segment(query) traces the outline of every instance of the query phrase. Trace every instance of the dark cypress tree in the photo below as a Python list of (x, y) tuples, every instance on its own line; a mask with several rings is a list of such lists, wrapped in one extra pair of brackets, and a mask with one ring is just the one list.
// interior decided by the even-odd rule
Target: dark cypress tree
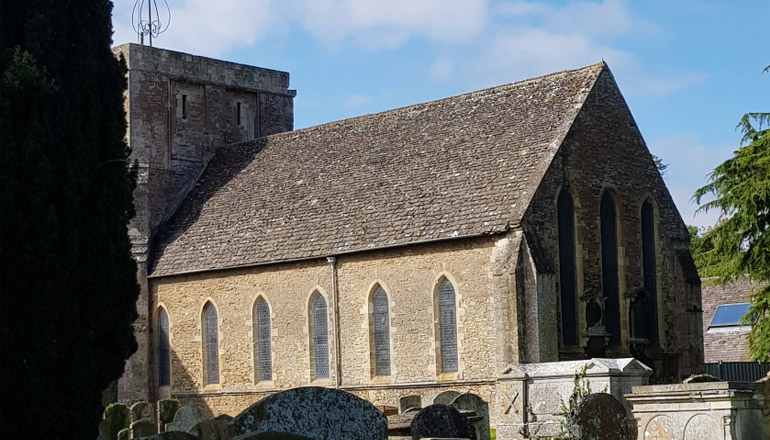
[(131, 325), (136, 317), (135, 304), (138, 294), (135, 263), (131, 257), (126, 225), (133, 214), (132, 195), (134, 178), (124, 137), (126, 129), (123, 101), (126, 66), (115, 59), (111, 51), (111, 2), (102, 0), (2, 0), (0, 7), (0, 239), (0, 352), (2, 367), (0, 393), (4, 401), (0, 422), (3, 438), (67, 438), (96, 439), (101, 412), (101, 391), (122, 374), (125, 360), (136, 348)]

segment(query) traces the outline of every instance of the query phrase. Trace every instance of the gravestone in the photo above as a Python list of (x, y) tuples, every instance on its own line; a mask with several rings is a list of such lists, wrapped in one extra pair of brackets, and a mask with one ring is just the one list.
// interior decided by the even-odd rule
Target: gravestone
[(475, 432), (477, 440), (490, 440), (489, 404), (478, 396), (470, 393), (458, 395), (452, 402), (452, 406), (460, 410), (469, 410), (475, 412), (476, 415), (482, 419), (477, 422), (472, 424), (472, 427), (475, 428)]
[(436, 396), (433, 401), (433, 404), (439, 404), (450, 405), (455, 398), (461, 394), (455, 391), (445, 391)]
[(230, 425), (230, 434), (235, 437), (252, 432), (271, 431), (303, 435), (312, 439), (336, 439), (385, 440), (387, 423), (385, 417), (369, 402), (349, 393), (335, 389), (316, 387), (302, 387), (288, 390), (265, 397), (245, 410), (234, 418)]
[(233, 419), (231, 416), (224, 414), (211, 419), (205, 419), (201, 421), (187, 431), (202, 440), (227, 440), (230, 438), (229, 431), (229, 424)]
[(131, 429), (129, 428), (125, 428), (118, 432), (117, 436), (117, 440), (131, 440), (132, 436)]
[(158, 402), (158, 417), (159, 421), (163, 424), (167, 424), (172, 422), (176, 413), (180, 407), (180, 402), (175, 399), (164, 399), (159, 401)]
[(631, 440), (625, 410), (622, 404), (610, 394), (604, 393), (596, 393), (586, 396), (576, 409), (573, 421), (574, 425), (578, 426), (582, 438), (597, 440)]
[(414, 417), (411, 424), (411, 429), (412, 439), (416, 440), (424, 438), (462, 438), (475, 440), (475, 435), (467, 419), (455, 408), (451, 406), (442, 404), (434, 404), (420, 410)]
[(137, 438), (152, 436), (158, 433), (157, 426), (155, 422), (145, 418), (144, 418), (132, 423), (130, 428), (132, 437)]
[(154, 405), (144, 401), (140, 401), (131, 406), (130, 410), (131, 414), (131, 418), (134, 423), (140, 420), (145, 419), (155, 423), (155, 410)]
[(107, 406), (104, 411), (103, 418), (104, 418), (103, 422), (106, 422), (104, 427), (100, 426), (100, 433), (104, 428), (104, 432), (107, 436), (107, 440), (116, 440), (119, 432), (124, 429), (129, 428), (130, 422), (130, 410), (126, 405), (118, 403), (114, 403)]
[(252, 433), (245, 434), (234, 438), (231, 440), (313, 440), (308, 437), (303, 436), (298, 434), (291, 434), (282, 432), (268, 431), (264, 431), (266, 432)]
[(183, 406), (176, 413), (172, 422), (166, 425), (166, 431), (181, 431), (186, 432), (196, 424), (205, 418), (197, 407)]
[(399, 408), (401, 413), (405, 412), (409, 409), (414, 408), (421, 408), (421, 397), (416, 395), (412, 395), (410, 396), (406, 396), (401, 398), (399, 402)]

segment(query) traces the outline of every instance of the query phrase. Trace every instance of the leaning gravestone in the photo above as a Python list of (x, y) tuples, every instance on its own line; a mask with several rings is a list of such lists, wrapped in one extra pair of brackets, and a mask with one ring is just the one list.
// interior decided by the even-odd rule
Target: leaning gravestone
[(154, 422), (148, 419), (144, 419), (144, 418), (132, 423), (130, 428), (131, 430), (132, 438), (137, 438), (146, 437), (154, 435), (158, 433), (157, 426)]
[(629, 432), (625, 410), (622, 404), (610, 394), (604, 393), (597, 393), (586, 396), (576, 409), (572, 425), (579, 427), (581, 438), (596, 440), (632, 440)]
[(233, 419), (230, 426), (230, 432), (233, 437), (253, 432), (270, 431), (302, 435), (315, 440), (333, 439), (366, 440), (386, 440), (387, 419), (371, 403), (352, 394), (335, 389), (316, 387), (302, 387), (288, 390), (266, 397), (249, 407)]
[(230, 438), (229, 431), (229, 424), (233, 419), (230, 415), (223, 414), (211, 419), (205, 419), (201, 421), (188, 430), (187, 432), (194, 435), (202, 440), (227, 440)]
[(434, 404), (420, 410), (414, 417), (411, 424), (411, 429), (412, 439), (416, 440), (424, 438), (461, 438), (475, 440), (475, 435), (466, 417), (461, 414), (458, 410), (450, 406), (442, 404)]
[(130, 407), (131, 417), (132, 421), (135, 422), (144, 419), (148, 420), (154, 423), (155, 421), (155, 406), (145, 401), (141, 401), (136, 403)]
[(489, 404), (475, 394), (466, 393), (458, 396), (452, 401), (452, 406), (460, 410), (469, 410), (475, 412), (475, 414), (482, 419), (475, 423), (474, 424), (477, 440), (490, 440)]
[(166, 425), (166, 431), (182, 431), (186, 432), (204, 418), (200, 411), (197, 407), (183, 406), (176, 413), (172, 422)]

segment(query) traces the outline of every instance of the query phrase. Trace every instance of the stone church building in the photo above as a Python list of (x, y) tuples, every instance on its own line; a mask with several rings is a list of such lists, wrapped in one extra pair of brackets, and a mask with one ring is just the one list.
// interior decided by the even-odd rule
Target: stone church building
[(700, 281), (687, 247), (687, 231), (606, 63), (601, 63), (435, 101), (298, 130), (293, 130), (293, 97), (288, 73), (220, 61), (130, 43), (115, 48), (128, 62), (128, 139), (140, 169), (136, 199), (137, 215), (130, 228), (142, 288), (136, 332), (140, 349), (129, 361), (118, 388), (121, 399), (174, 397), (214, 414), (236, 414), (265, 395), (291, 387), (315, 385), (345, 389), (378, 405), (404, 406), (428, 405), (445, 392), (470, 392), (495, 403), (495, 381), (508, 365), (601, 357), (635, 357), (654, 369), (652, 382), (676, 381), (703, 368)]

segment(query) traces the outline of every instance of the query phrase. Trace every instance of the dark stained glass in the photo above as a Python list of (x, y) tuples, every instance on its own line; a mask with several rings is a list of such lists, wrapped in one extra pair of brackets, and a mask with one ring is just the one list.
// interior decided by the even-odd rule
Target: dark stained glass
[(373, 294), (373, 307), (374, 347), (375, 375), (380, 376), (386, 376), (391, 374), (389, 319), (389, 302), (386, 292), (379, 286)]
[(455, 290), (451, 283), (445, 279), (440, 286), (438, 296), (439, 321), (440, 337), (441, 357), (440, 372), (454, 372), (458, 371), (457, 335), (456, 318)]

